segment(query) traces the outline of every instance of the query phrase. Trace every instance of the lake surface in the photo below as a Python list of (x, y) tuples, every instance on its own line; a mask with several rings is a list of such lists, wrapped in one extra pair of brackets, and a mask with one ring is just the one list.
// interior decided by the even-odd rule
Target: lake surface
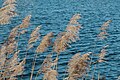
[[(26, 53), (26, 45), (29, 38), (32, 30), (39, 25), (43, 25), (40, 31), (41, 35), (40, 40), (37, 41), (34, 48), (28, 51), (27, 61), (24, 73), (22, 77), (23, 80), (29, 80), (30, 76), (31, 67), (35, 52), (36, 47), (38, 46), (43, 36), (50, 32), (54, 32), (55, 36), (60, 32), (64, 31), (70, 19), (73, 15), (77, 13), (81, 14), (81, 18), (79, 21), (83, 28), (80, 31), (80, 40), (76, 42), (71, 44), (71, 48), (70, 46), (66, 51), (61, 53), (59, 57), (58, 70), (59, 73), (58, 80), (62, 80), (65, 76), (66, 71), (67, 67), (67, 64), (69, 60), (74, 54), (79, 52), (82, 54), (89, 52), (93, 52), (95, 54), (99, 53), (102, 47), (106, 45), (110, 45), (107, 49), (106, 60), (108, 62), (100, 63), (98, 67), (95, 72), (95, 76), (97, 77), (97, 73), (99, 72), (101, 76), (106, 76), (106, 80), (117, 80), (118, 76), (120, 76), (120, 0), (17, 0), (17, 6), (16, 11), (19, 15), (11, 20), (11, 24), (5, 25), (0, 25), (0, 43), (2, 43), (7, 38), (10, 31), (13, 28), (17, 25), (21, 23), (22, 19), (26, 16), (30, 14), (32, 17), (30, 23), (31, 23), (29, 28), (27, 29), (28, 31), (26, 34), (21, 36), (20, 39), (19, 44), (19, 48), (21, 51), (19, 55), (21, 61), (23, 59)], [(99, 29), (103, 23), (108, 20), (112, 20), (112, 24), (111, 22), (107, 31), (109, 35), (105, 41), (96, 41), (96, 36), (100, 33)], [(47, 54), (51, 53), (51, 48), (45, 52), (39, 55), (37, 59), (34, 75), (34, 77), (39, 68)], [(38, 80), (42, 80), (42, 75), (39, 75)], [(3, 0), (0, 0), (0, 7), (1, 7)], [(20, 80), (21, 77), (18, 76)], [(91, 77), (91, 75), (87, 76)]]

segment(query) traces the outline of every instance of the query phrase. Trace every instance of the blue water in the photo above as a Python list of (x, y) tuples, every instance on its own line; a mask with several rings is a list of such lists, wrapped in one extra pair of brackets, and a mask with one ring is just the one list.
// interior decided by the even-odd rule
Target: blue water
[[(39, 25), (43, 25), (40, 31), (41, 35), (40, 40), (35, 43), (35, 48), (34, 48), (28, 52), (27, 61), (24, 73), (22, 77), (20, 77), (24, 80), (28, 80), (30, 77), (30, 73), (31, 69), (32, 61), (34, 57), (35, 51), (34, 51), (39, 44), (41, 39), (43, 38), (41, 37), (45, 35), (49, 32), (54, 32), (55, 35), (64, 30), (68, 24), (69, 20), (72, 16), (73, 15), (77, 13), (81, 14), (81, 18), (79, 21), (83, 28), (80, 31), (80, 40), (75, 43), (72, 43), (70, 48), (60, 54), (58, 66), (58, 71), (59, 73), (58, 80), (62, 80), (64, 77), (67, 66), (68, 61), (75, 53), (80, 52), (83, 54), (87, 52), (92, 52), (96, 54), (99, 53), (99, 52), (102, 47), (102, 46), (109, 45), (107, 49), (107, 53), (105, 59), (106, 57), (107, 62), (99, 64), (98, 68), (96, 70), (96, 76), (95, 74), (96, 78), (99, 71), (101, 76), (106, 76), (106, 80), (116, 80), (120, 74), (120, 0), (17, 0), (17, 6), (16, 11), (20, 15), (16, 17), (11, 19), (11, 24), (5, 25), (0, 25), (0, 43), (2, 43), (7, 38), (10, 31), (13, 28), (17, 25), (20, 24), (23, 18), (31, 13), (32, 17), (30, 23), (31, 23), (29, 28), (26, 30), (28, 30), (27, 34), (23, 35), (20, 37), (19, 48), (21, 51), (19, 55), (20, 59), (23, 59), (25, 55), (26, 44), (29, 38), (29, 36), (32, 30)], [(112, 20), (112, 24), (111, 22), (109, 28), (107, 31), (109, 34), (108, 38), (104, 41), (97, 41), (95, 42), (96, 39), (96, 35), (100, 32), (99, 29), (103, 23), (108, 20)], [(40, 65), (47, 54), (50, 53), (51, 49), (47, 49), (49, 50), (47, 51), (42, 54), (40, 54), (37, 60), (34, 75), (34, 77), (36, 73), (40, 66)], [(40, 80), (42, 79), (42, 75), (41, 75), (36, 79)], [(0, 0), (0, 7), (1, 7), (3, 0)]]

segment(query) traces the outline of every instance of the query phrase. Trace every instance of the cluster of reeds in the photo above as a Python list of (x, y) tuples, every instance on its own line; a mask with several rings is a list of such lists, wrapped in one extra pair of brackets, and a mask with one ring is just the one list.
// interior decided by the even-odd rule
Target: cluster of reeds
[[(22, 59), (24, 60), (19, 61), (19, 59), (18, 55), (20, 51), (17, 47), (18, 47), (19, 36), (22, 34), (23, 34), (27, 31), (26, 30), (22, 30), (21, 28), (25, 28), (28, 27), (28, 23), (29, 23), (30, 18), (29, 16), (24, 19), (23, 20), (22, 25), (23, 23), (24, 25), (23, 27), (21, 24), (16, 26), (16, 27), (12, 29), (6, 41), (3, 42), (3, 44), (1, 44), (0, 49), (0, 80), (17, 80), (17, 77), (15, 76), (21, 75), (24, 70), (24, 66), (26, 62), (26, 58)], [(9, 23), (10, 19), (11, 18), (15, 16), (16, 15), (18, 14), (13, 10), (15, 10), (16, 0), (5, 0), (4, 4), (3, 2), (3, 6), (0, 10), (0, 24), (5, 24)]]
[(5, 0), (4, 4), (3, 2), (3, 6), (4, 7), (0, 8), (0, 24), (8, 24), (11, 18), (17, 15), (17, 13), (15, 11), (16, 6), (15, 8), (16, 4), (16, 0)]
[[(54, 43), (52, 40), (54, 37), (53, 31), (45, 35), (42, 39), (39, 45), (36, 49), (35, 51), (36, 55), (34, 58), (32, 68), (30, 79), (31, 80), (33, 80), (33, 75), (35, 67), (35, 65), (38, 53), (42, 53), (47, 50), (48, 47), (52, 45), (53, 49), (46, 57), (41, 65), (41, 66), (36, 74), (35, 80), (41, 73), (44, 74), (43, 79), (44, 80), (57, 80), (57, 78), (58, 74), (57, 69), (59, 58), (59, 54), (64, 51), (69, 47), (72, 42), (77, 42), (75, 41), (79, 40), (79, 31), (81, 27), (81, 26), (78, 21), (81, 17), (80, 18), (80, 14), (77, 14), (73, 15), (68, 24), (65, 30), (65, 31), (59, 33), (55, 39)], [(30, 14), (23, 19), (21, 24), (12, 29), (7, 39), (0, 47), (0, 80), (17, 80), (17, 76), (22, 74), (24, 70), (24, 66), (26, 61), (26, 56), (28, 56), (27, 54), (24, 59), (20, 61), (18, 61), (18, 55), (20, 52), (17, 47), (18, 47), (18, 43), (20, 35), (24, 34), (27, 30), (25, 29), (29, 27), (31, 16)], [(91, 62), (91, 56), (94, 56), (92, 52), (89, 52), (81, 55), (80, 53), (76, 53), (68, 63), (68, 68), (67, 73), (68, 71), (68, 76), (64, 79), (69, 80), (76, 80), (79, 78), (81, 78), (86, 75), (88, 70), (89, 71), (90, 66), (96, 64), (100, 63), (105, 61), (106, 49), (108, 46), (109, 45), (105, 46), (104, 46), (98, 55), (98, 59), (94, 62)], [(5, 24), (9, 23), (10, 18), (15, 16), (16, 15), (15, 8), (15, 4), (16, 0), (6, 0), (3, 4), (3, 6), (0, 10), (0, 24)], [(35, 42), (39, 39), (40, 35), (39, 31), (41, 27), (42, 26), (39, 26), (35, 28), (30, 35), (30, 38), (28, 42), (28, 47), (26, 51), (27, 51), (32, 48)], [(108, 21), (104, 23), (100, 29), (101, 31), (99, 35), (98, 33), (98, 37), (103, 40), (106, 38), (108, 34), (107, 31), (108, 26), (111, 21), (112, 20), (108, 20)], [(53, 60), (53, 53), (56, 53), (56, 56)]]

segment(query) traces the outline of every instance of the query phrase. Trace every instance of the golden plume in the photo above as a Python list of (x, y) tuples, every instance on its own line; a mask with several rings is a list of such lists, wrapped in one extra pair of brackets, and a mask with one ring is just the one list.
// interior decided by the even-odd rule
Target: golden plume
[(106, 30), (111, 22), (113, 21), (111, 20), (106, 21), (101, 27), (100, 30)]
[(33, 30), (31, 34), (30, 38), (28, 42), (30, 44), (37, 41), (38, 38), (39, 40), (40, 33), (39, 35), (40, 26), (39, 26)]
[(39, 46), (37, 47), (36, 52), (39, 53), (40, 52), (41, 53), (45, 51), (47, 47), (51, 44), (51, 39), (53, 36), (53, 32), (48, 33), (46, 36), (44, 36)]
[(4, 7), (0, 8), (0, 23), (1, 25), (8, 24), (9, 23), (11, 18), (17, 15), (17, 14), (14, 10), (17, 8), (15, 7), (16, 5), (13, 0), (13, 4), (12, 2), (11, 4), (12, 1), (11, 0), (7, 0), (2, 4), (5, 5)]
[(108, 35), (107, 30), (107, 29), (109, 25), (109, 24), (113, 21), (109, 20), (107, 21), (102, 25), (100, 29), (102, 31), (98, 34), (98, 38), (100, 38), (102, 40), (106, 38), (107, 38)]
[(7, 0), (2, 4), (5, 5), (12, 4), (16, 3), (16, 0)]
[(31, 17), (31, 15), (26, 16), (23, 20), (22, 23), (22, 24), (19, 25), (20, 28), (27, 28), (28, 27), (30, 23), (29, 24)]
[(54, 43), (54, 47), (53, 47), (55, 52), (59, 54), (61, 52), (65, 50), (66, 50), (66, 49), (69, 45), (69, 43), (74, 42), (79, 39), (79, 34), (78, 36), (79, 32), (79, 29), (82, 27), (79, 25), (75, 26), (77, 25), (68, 25), (65, 32), (63, 32), (59, 34), (58, 35)]
[(80, 56), (80, 54), (79, 53), (75, 54), (69, 62), (68, 65), (68, 74), (69, 72), (68, 80), (73, 80), (71, 79), (75, 80), (82, 77), (86, 72), (86, 71), (89, 67), (88, 68), (89, 62), (88, 64), (89, 56), (91, 53), (91, 52), (88, 53), (84, 54)]

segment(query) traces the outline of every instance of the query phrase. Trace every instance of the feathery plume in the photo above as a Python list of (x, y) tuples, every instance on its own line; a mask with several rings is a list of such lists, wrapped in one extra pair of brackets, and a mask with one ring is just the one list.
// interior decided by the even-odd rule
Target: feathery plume
[(100, 51), (99, 58), (98, 62), (104, 62), (104, 58), (107, 52), (106, 53), (106, 49), (108, 46), (109, 45), (105, 46), (104, 46), (102, 50)]
[(79, 18), (80, 20), (80, 14), (75, 14), (75, 16), (74, 14), (72, 18), (71, 18), (69, 23), (65, 31), (66, 32), (63, 32), (59, 34), (58, 35), (54, 43), (54, 46), (53, 47), (55, 52), (59, 54), (61, 52), (65, 50), (66, 50), (66, 49), (69, 45), (69, 43), (74, 42), (79, 39), (78, 33), (79, 35), (79, 30), (81, 27), (77, 21)]
[(44, 36), (39, 46), (37, 47), (36, 52), (39, 53), (40, 52), (41, 53), (45, 51), (47, 47), (51, 44), (51, 39), (53, 36), (53, 32), (48, 33), (46, 36)]
[(38, 38), (39, 40), (39, 35), (37, 35), (35, 36), (30, 38), (28, 42), (30, 44), (37, 41)]
[(21, 34), (25, 34), (27, 31), (28, 30), (23, 30), (19, 33)]
[(68, 74), (69, 72), (68, 80), (73, 80), (71, 79), (75, 80), (82, 77), (86, 72), (87, 68), (88, 70), (89, 61), (88, 63), (89, 57), (89, 56), (91, 53), (92, 52), (88, 53), (87, 53), (80, 56), (80, 54), (79, 53), (75, 54), (69, 62), (68, 65)]
[(113, 21), (109, 20), (103, 24), (100, 29), (102, 31), (98, 34), (98, 38), (102, 39), (103, 41), (106, 37), (107, 39), (107, 37), (108, 34), (106, 30), (111, 22)]
[(31, 15), (26, 16), (23, 20), (22, 23), (22, 24), (19, 25), (20, 28), (27, 28), (28, 27), (30, 23), (29, 24), (31, 17)]
[(9, 53), (9, 54), (14, 52), (14, 51), (17, 46), (16, 47), (17, 42), (15, 40), (14, 42), (9, 44), (6, 49), (7, 53)]
[[(11, 18), (17, 16), (17, 14), (14, 10), (17, 8), (15, 7), (16, 5), (13, 0), (7, 0), (2, 4), (5, 5), (4, 7), (0, 8), (0, 23), (1, 25), (8, 24), (9, 23)], [(12, 4), (12, 2), (13, 2), (13, 3)]]
[(32, 32), (30, 36), (33, 37), (39, 34), (39, 29), (40, 31), (41, 26), (39, 26), (35, 28)]
[(106, 30), (111, 22), (113, 21), (111, 20), (106, 21), (101, 27), (100, 30)]
[(33, 30), (31, 34), (30, 38), (28, 42), (30, 44), (37, 41), (38, 38), (39, 40), (40, 33), (39, 35), (40, 26), (39, 26)]
[(98, 34), (98, 38), (102, 39), (102, 40), (106, 38), (107, 38), (108, 33), (105, 31), (103, 31)]
[[(37, 76), (38, 74), (40, 74), (40, 73), (44, 73), (44, 77), (48, 72), (51, 72), (51, 70), (54, 70), (55, 72), (54, 67), (57, 63), (56, 63), (58, 61), (58, 58), (56, 58), (55, 60), (52, 60), (52, 55), (51, 54), (49, 54), (46, 57), (43, 62), (40, 69), (38, 70)], [(58, 76), (56, 75), (56, 76)], [(53, 68), (53, 69), (52, 68)], [(57, 71), (56, 71), (57, 72)], [(51, 79), (52, 79), (52, 78)]]
[(80, 24), (76, 21), (81, 18), (80, 15), (81, 14), (77, 14), (73, 15), (73, 16), (70, 20), (69, 24)]
[(78, 35), (79, 31), (78, 33), (80, 27), (78, 25), (77, 27), (75, 26), (73, 27), (69, 28), (71, 27), (67, 27), (67, 30), (66, 28), (67, 32), (63, 32), (61, 36), (60, 34), (62, 33), (58, 34), (59, 35), (56, 39), (54, 43), (54, 51), (59, 54), (60, 52), (66, 50), (66, 49), (69, 45), (69, 43), (74, 42), (79, 39)]
[(56, 70), (49, 70), (51, 71), (47, 71), (44, 75), (43, 80), (58, 80), (57, 77), (58, 74)]
[(16, 0), (7, 0), (3, 3), (3, 7), (5, 5), (12, 4), (16, 3)]
[(15, 38), (18, 34), (18, 30), (19, 30), (18, 26), (12, 29), (8, 38), (8, 39)]

